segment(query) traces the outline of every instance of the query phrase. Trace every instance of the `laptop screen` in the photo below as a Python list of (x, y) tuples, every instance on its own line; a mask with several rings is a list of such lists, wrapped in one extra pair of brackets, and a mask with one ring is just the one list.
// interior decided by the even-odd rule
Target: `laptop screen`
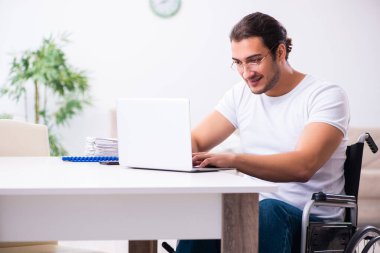
[(192, 170), (191, 147), (190, 105), (188, 99), (161, 99), (135, 98), (133, 99), (119, 99), (117, 105), (117, 121), (119, 160), (120, 164), (125, 166), (132, 167), (153, 169), (176, 170)]

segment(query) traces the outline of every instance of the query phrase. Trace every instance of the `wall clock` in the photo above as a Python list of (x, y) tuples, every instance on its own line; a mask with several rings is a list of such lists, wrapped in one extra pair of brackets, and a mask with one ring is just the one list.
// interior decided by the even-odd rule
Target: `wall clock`
[(149, 0), (150, 6), (153, 12), (157, 15), (161, 17), (170, 17), (176, 14), (179, 10), (181, 6), (181, 0)]

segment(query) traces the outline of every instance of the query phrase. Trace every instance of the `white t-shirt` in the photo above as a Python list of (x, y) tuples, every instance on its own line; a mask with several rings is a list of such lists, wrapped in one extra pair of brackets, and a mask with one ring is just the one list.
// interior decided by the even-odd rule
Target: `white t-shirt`
[[(307, 183), (294, 182), (284, 183), (278, 183), (278, 192), (260, 194), (260, 199), (271, 198), (282, 200), (302, 210), (307, 201), (311, 199), (312, 193), (322, 191), (326, 193), (344, 194), (344, 175), (343, 168), (347, 143), (347, 132), (349, 120), (349, 107), (346, 93), (339, 86), (320, 81), (308, 74), (295, 88), (285, 95), (277, 97), (270, 97), (264, 94), (254, 95), (244, 81), (237, 84), (229, 90), (215, 108), (226, 117), (240, 132), (241, 145), (243, 153), (264, 155), (294, 151), (298, 141), (306, 125), (312, 122), (324, 122), (337, 128), (345, 135), (342, 141), (332, 156), (312, 177)], [(312, 213), (325, 218), (335, 219), (342, 217), (343, 210), (338, 208), (324, 207), (313, 208)], [(252, 177), (253, 181), (257, 179)]]

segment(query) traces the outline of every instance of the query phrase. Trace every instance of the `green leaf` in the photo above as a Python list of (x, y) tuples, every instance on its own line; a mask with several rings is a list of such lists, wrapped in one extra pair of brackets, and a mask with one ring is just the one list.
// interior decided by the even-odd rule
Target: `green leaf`
[(83, 110), (84, 105), (90, 105), (91, 103), (91, 98), (81, 97), (76, 94), (71, 94), (66, 96), (58, 110), (56, 112), (54, 116), (55, 116), (55, 121), (57, 125), (64, 125), (70, 119)]

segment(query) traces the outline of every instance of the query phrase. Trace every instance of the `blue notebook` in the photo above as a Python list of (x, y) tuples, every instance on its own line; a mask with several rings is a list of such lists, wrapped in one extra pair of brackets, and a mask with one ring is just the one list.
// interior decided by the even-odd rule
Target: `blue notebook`
[(64, 161), (75, 162), (102, 162), (113, 161), (117, 161), (119, 160), (117, 156), (62, 156), (62, 160)]

